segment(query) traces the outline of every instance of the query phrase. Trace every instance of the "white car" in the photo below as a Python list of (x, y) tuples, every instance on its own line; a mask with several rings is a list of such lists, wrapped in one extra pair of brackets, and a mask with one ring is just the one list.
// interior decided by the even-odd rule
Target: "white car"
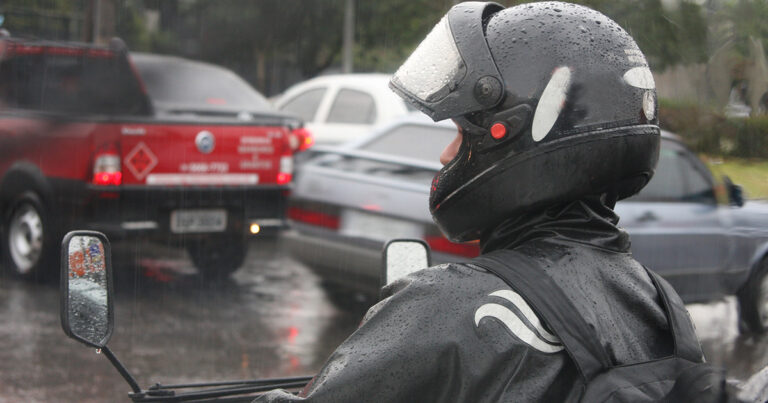
[(337, 145), (361, 137), (370, 132), (372, 128), (399, 116), (406, 115), (414, 110), (388, 88), (389, 74), (346, 74), (321, 76), (294, 85), (275, 101), (275, 106), (281, 111), (295, 115), (303, 120), (314, 138), (317, 145)]

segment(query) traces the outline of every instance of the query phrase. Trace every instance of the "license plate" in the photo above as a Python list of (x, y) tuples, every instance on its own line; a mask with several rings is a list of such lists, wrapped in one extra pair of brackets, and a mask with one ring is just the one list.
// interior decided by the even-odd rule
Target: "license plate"
[(222, 232), (226, 229), (227, 219), (227, 211), (224, 209), (205, 209), (193, 210), (186, 209), (182, 210), (175, 210), (171, 212), (170, 225), (172, 233), (194, 233), (217, 232)]
[(340, 230), (343, 235), (367, 238), (384, 241), (394, 238), (420, 238), (423, 233), (422, 226), (417, 223), (383, 216), (355, 210), (345, 210), (342, 215), (342, 219)]

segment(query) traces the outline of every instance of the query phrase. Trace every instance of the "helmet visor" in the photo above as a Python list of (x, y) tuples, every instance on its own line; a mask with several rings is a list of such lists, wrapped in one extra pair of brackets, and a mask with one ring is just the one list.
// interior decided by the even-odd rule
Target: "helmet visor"
[(394, 75), (391, 82), (398, 89), (418, 101), (429, 103), (433, 103), (443, 98), (456, 88), (466, 73), (466, 67), (462, 59), (456, 44), (447, 18), (444, 17), (432, 30)]

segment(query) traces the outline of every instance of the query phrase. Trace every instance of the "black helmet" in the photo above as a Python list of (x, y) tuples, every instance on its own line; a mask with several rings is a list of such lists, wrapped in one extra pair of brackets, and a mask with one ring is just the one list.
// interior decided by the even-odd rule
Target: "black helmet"
[(601, 13), (582, 6), (558, 2), (531, 3), (505, 9), (496, 3), (466, 2), (453, 7), (393, 76), (389, 86), (402, 97), (435, 120), (453, 118), (464, 134), (458, 154), (434, 178), (430, 198), (430, 209), (435, 221), (448, 238), (455, 241), (471, 241), (510, 216), (591, 195), (607, 194), (618, 200), (635, 194), (649, 181), (658, 159), (660, 132), (658, 125), (655, 84), (644, 55), (627, 32)]

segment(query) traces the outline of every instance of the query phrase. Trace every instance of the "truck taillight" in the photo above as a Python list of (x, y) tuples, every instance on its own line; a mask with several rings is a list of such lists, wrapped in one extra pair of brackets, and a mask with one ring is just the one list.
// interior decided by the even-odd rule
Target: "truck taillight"
[(288, 184), (292, 180), (293, 164), (293, 156), (282, 156), (280, 159), (280, 168), (277, 177), (277, 184)]
[(294, 152), (298, 152), (306, 150), (311, 147), (314, 143), (314, 138), (310, 131), (305, 128), (299, 128), (291, 131), (289, 137), (290, 147)]
[(110, 152), (97, 154), (94, 160), (94, 166), (92, 183), (96, 185), (109, 186), (119, 186), (122, 182), (122, 176), (120, 158), (117, 154)]

